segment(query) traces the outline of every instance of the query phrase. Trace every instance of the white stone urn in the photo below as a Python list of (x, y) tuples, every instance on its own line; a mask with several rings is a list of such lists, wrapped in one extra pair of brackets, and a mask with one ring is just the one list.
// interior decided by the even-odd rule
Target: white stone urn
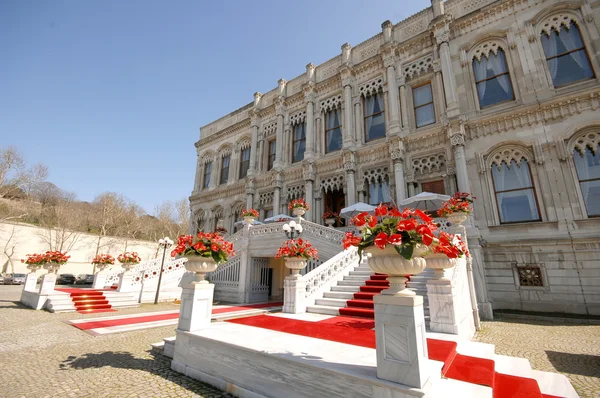
[(48, 270), (49, 273), (52, 273), (57, 274), (57, 273), (60, 268), (60, 264), (54, 263), (47, 263), (43, 265), (43, 268), (47, 270)]
[(324, 220), (326, 221), (325, 222), (328, 227), (332, 227), (333, 228), (334, 223), (335, 225), (335, 218), (328, 218)]
[(468, 213), (462, 212), (453, 212), (455, 213), (448, 214), (446, 218), (453, 224), (458, 225), (462, 224), (468, 217)]
[(301, 207), (295, 207), (297, 208), (293, 208), (293, 211), (292, 209), (294, 215), (299, 217), (303, 216), (306, 212), (306, 209)]
[(406, 288), (407, 279), (404, 275), (415, 275), (421, 273), (426, 267), (426, 260), (420, 256), (427, 250), (426, 247), (416, 247), (412, 258), (408, 260), (402, 257), (395, 249), (392, 245), (387, 245), (383, 250), (373, 246), (364, 251), (371, 254), (368, 263), (369, 267), (376, 273), (389, 274), (388, 279), (390, 283), (390, 288), (381, 292), (383, 295), (404, 296), (415, 296), (416, 293)]
[(130, 271), (134, 268), (137, 263), (121, 263), (121, 265), (125, 271), (125, 272), (129, 272)]
[(305, 268), (307, 264), (307, 260), (305, 258), (299, 257), (286, 257), (284, 258), (285, 262), (285, 266), (291, 270), (292, 272), (292, 277), (298, 277), (301, 270)]
[[(97, 264), (95, 265), (97, 272), (101, 272), (105, 270), (109, 265), (110, 264)], [(124, 265), (123, 263), (122, 265)]]
[(244, 216), (243, 219), (247, 224), (252, 224), (256, 219), (255, 217), (251, 216)]
[(33, 264), (29, 264), (25, 267), (31, 272), (29, 273), (34, 273), (38, 271), (43, 266), (39, 265)]
[(187, 270), (195, 273), (194, 282), (191, 283), (197, 284), (199, 283), (204, 284), (210, 283), (205, 279), (206, 274), (214, 271), (217, 269), (218, 265), (212, 257), (206, 257), (195, 255), (186, 255), (185, 257), (189, 260), (185, 263), (185, 267)]
[(433, 253), (425, 256), (426, 263), (426, 267), (434, 270), (434, 277), (430, 280), (432, 283), (445, 284), (450, 284), (451, 282), (449, 278), (445, 276), (445, 270), (455, 267), (458, 263), (460, 259), (458, 258), (448, 258), (445, 254), (441, 253)]

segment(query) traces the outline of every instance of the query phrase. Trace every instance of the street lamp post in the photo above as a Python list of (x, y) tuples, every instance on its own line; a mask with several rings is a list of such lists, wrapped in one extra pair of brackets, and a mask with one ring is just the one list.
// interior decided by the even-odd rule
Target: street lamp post
[(156, 293), (155, 297), (154, 304), (157, 304), (158, 302), (163, 271), (164, 263), (166, 252), (166, 251), (169, 247), (173, 245), (174, 242), (170, 239), (170, 238), (166, 237), (165, 238), (161, 238), (158, 243), (159, 243), (159, 246), (163, 248), (163, 253), (159, 276)]
[(295, 238), (300, 236), (303, 230), (302, 224), (294, 222), (293, 220), (288, 223), (283, 225), (283, 230), (286, 235), (287, 239), (295, 239)]

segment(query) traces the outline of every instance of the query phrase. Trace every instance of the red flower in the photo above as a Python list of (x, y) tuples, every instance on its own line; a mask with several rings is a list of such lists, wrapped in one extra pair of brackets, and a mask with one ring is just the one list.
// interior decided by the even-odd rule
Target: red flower
[(397, 245), (402, 243), (402, 238), (400, 234), (391, 234), (388, 239), (388, 243), (392, 244)]
[(388, 208), (382, 204), (380, 204), (375, 210), (375, 215), (379, 217), (380, 216), (386, 216), (388, 213)]
[(414, 212), (420, 219), (427, 223), (431, 223), (433, 221), (432, 218), (427, 215), (422, 211), (419, 209), (415, 209)]
[(417, 221), (414, 219), (404, 219), (406, 220), (402, 220), (397, 223), (396, 228), (399, 231), (410, 231), (415, 230), (415, 229), (417, 225)]
[(387, 242), (388, 236), (385, 232), (381, 232), (375, 237), (374, 242), (375, 244), (378, 248), (383, 249), (385, 248)]
[(421, 224), (416, 227), (416, 232), (420, 234), (423, 244), (429, 246), (432, 244), (434, 236), (431, 230), (428, 225), (423, 224)]

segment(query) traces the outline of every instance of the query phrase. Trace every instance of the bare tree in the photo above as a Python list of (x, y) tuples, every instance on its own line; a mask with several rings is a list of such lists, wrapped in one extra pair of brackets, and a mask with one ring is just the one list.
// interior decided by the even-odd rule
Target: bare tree
[(3, 252), (7, 259), (6, 263), (2, 266), (2, 273), (6, 273), (6, 272), (10, 264), (11, 273), (15, 274), (14, 273), (14, 265), (12, 257), (14, 256), (15, 249), (16, 245), (12, 242), (15, 237), (16, 230), (16, 226), (12, 224), (12, 226), (8, 239), (7, 239), (3, 248)]
[(81, 236), (81, 230), (83, 229), (85, 216), (77, 206), (77, 202), (73, 193), (61, 191), (54, 197), (46, 197), (47, 201), (42, 208), (42, 213), (40, 219), (40, 225), (45, 228), (39, 235), (43, 241), (47, 244), (49, 250), (56, 250), (64, 252), (70, 251)]

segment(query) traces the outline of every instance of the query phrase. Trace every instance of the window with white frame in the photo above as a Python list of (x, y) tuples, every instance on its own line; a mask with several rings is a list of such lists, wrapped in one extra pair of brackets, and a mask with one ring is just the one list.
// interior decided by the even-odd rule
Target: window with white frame
[(385, 118), (384, 113), (385, 109), (383, 96), (381, 92), (377, 92), (370, 95), (366, 96), (364, 100), (364, 113), (365, 135), (365, 140), (366, 142), (385, 137), (386, 134), (385, 129)]
[[(596, 140), (578, 140), (584, 145), (576, 145), (573, 151), (573, 158), (576, 169), (582, 195), (586, 208), (588, 217), (600, 216), (600, 143), (594, 141), (600, 141), (597, 137)], [(595, 133), (590, 133), (585, 138), (597, 136)]]
[(341, 117), (341, 109), (335, 108), (327, 112), (325, 119), (325, 153), (333, 152), (342, 149), (342, 140)]
[(416, 128), (436, 123), (431, 83), (430, 82), (412, 89), (416, 126)]
[(241, 158), (239, 175), (239, 179), (241, 179), (247, 176), (248, 171), (250, 162), (250, 151), (251, 153), (250, 147), (246, 148), (241, 151)]
[(267, 171), (272, 169), (273, 168), (276, 157), (276, 141), (274, 140), (270, 140), (272, 141), (268, 141), (268, 152), (267, 167)]
[(515, 223), (541, 220), (540, 213), (538, 208), (535, 190), (529, 165), (526, 158), (522, 157), (517, 160), (514, 159), (494, 161), (491, 165), (491, 171), (496, 202), (501, 223)]
[(229, 170), (230, 160), (230, 155), (229, 155), (222, 157), (221, 169), (220, 180), (220, 184), (226, 184), (228, 181)]
[(294, 125), (293, 129), (292, 152), (292, 164), (303, 160), (306, 146), (306, 126), (305, 122)]
[(568, 24), (557, 24), (549, 29), (545, 29), (541, 35), (541, 40), (551, 78), (555, 87), (558, 87), (586, 79), (593, 78), (594, 76), (581, 34), (578, 26), (571, 19)]
[(475, 77), (476, 87), (480, 108), (482, 108), (499, 103), (515, 99), (507, 65), (505, 53), (501, 48), (497, 48), (496, 53), (490, 51), (487, 55), (483, 54), (473, 60), (473, 68)]
[(212, 170), (212, 161), (208, 161), (210, 162), (205, 163), (204, 168), (203, 181), (202, 185), (204, 189), (205, 189), (209, 188)]
[(369, 204), (373, 205), (377, 205), (381, 203), (387, 203), (391, 202), (390, 190), (388, 177), (386, 177), (375, 179), (377, 180), (371, 180), (367, 182), (368, 190), (368, 194)]

